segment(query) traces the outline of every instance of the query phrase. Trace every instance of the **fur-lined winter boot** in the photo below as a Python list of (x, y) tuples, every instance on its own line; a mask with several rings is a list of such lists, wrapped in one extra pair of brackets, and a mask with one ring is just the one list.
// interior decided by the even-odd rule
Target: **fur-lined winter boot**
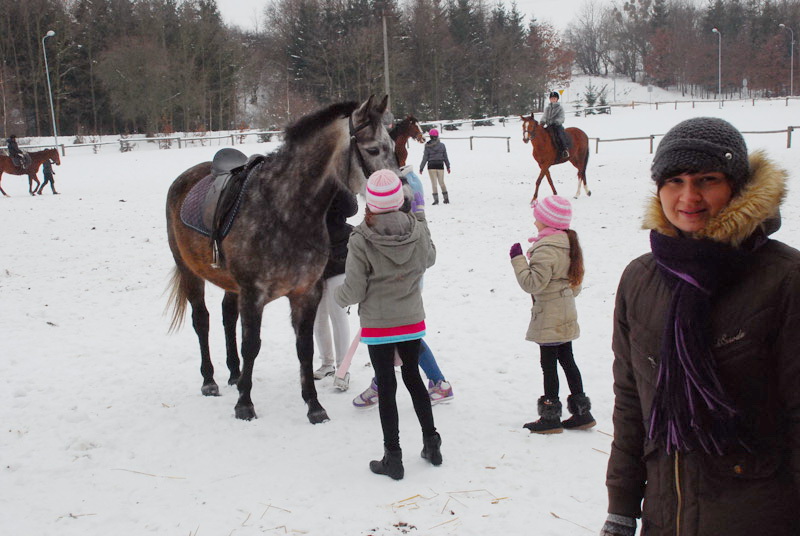
[(446, 192), (442, 192), (444, 205), (445, 204), (449, 204), (449, 199), (448, 192), (444, 191)]
[(433, 205), (438, 205), (439, 203), (439, 197), (438, 193), (432, 193), (434, 201), (432, 204)]
[(584, 394), (569, 395), (567, 400), (568, 410), (572, 415), (569, 419), (565, 420), (562, 424), (565, 429), (570, 430), (583, 430), (591, 428), (595, 426), (596, 422), (590, 412), (591, 406), (590, 399)]
[(374, 460), (369, 463), (372, 473), (386, 475), (395, 480), (399, 480), (403, 478), (404, 474), (404, 468), (402, 464), (402, 449), (392, 450), (385, 449), (383, 460)]
[(428, 460), (432, 465), (437, 466), (441, 465), (442, 461), (442, 457), (440, 448), (441, 446), (441, 435), (436, 431), (433, 435), (429, 436), (423, 437), (423, 449), (421, 453), (421, 457)]
[(547, 434), (562, 433), (563, 427), (560, 418), (562, 414), (562, 405), (559, 399), (552, 400), (543, 396), (538, 399), (537, 407), (540, 419), (534, 422), (525, 423), (524, 428), (528, 429), (531, 433)]

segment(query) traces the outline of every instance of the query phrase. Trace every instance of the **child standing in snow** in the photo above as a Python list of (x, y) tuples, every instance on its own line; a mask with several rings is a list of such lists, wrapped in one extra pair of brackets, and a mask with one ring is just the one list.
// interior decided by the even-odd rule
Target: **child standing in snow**
[(367, 344), (377, 383), (379, 410), (384, 442), (384, 459), (370, 462), (370, 468), (374, 473), (386, 475), (396, 480), (402, 479), (404, 475), (399, 437), (399, 422), (395, 396), (397, 385), (394, 369), (395, 351), (400, 356), (402, 378), (411, 396), (414, 408), (422, 429), (423, 441), (422, 456), (435, 466), (442, 463), (440, 435), (436, 431), (428, 392), (419, 373), (420, 340), (425, 334), (425, 316), (420, 287), (424, 271), (435, 263), (436, 251), (425, 222), (412, 214), (400, 211), (405, 202), (402, 183), (394, 172), (385, 169), (376, 171), (369, 178), (366, 190), (366, 212), (364, 221), (354, 229), (349, 242), (344, 284), (335, 291), (335, 300), (342, 307), (358, 303), (361, 326), (361, 341)]
[[(535, 226), (540, 233), (528, 240), (534, 243), (527, 252), (529, 260), (524, 257), (519, 242), (510, 248), (511, 262), (519, 284), (524, 291), (532, 295), (533, 302), (532, 315), (526, 339), (539, 344), (544, 381), (544, 396), (540, 397), (537, 404), (540, 419), (523, 425), (531, 432), (545, 434), (560, 433), (565, 429), (588, 429), (596, 424), (590, 412), (590, 401), (583, 391), (581, 374), (574, 360), (571, 341), (580, 336), (574, 297), (580, 292), (584, 273), (582, 253), (576, 232), (569, 228), (572, 214), (570, 202), (566, 198), (553, 195), (534, 205)], [(571, 393), (567, 400), (572, 417), (561, 423), (562, 405), (559, 399), (559, 382), (557, 368), (559, 362), (564, 371)]]

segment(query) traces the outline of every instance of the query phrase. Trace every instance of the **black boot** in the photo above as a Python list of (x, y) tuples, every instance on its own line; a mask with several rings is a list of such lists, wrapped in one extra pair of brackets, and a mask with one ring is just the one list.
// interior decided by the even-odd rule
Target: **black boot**
[(386, 475), (395, 480), (399, 480), (403, 478), (404, 474), (404, 469), (402, 463), (402, 449), (392, 450), (385, 449), (383, 459), (378, 461), (374, 460), (370, 462), (370, 468), (373, 473), (378, 474)]
[(590, 399), (584, 394), (577, 394), (568, 396), (568, 411), (573, 415), (562, 423), (564, 428), (570, 430), (583, 430), (591, 428), (595, 426), (596, 422), (590, 412), (591, 406)]
[(443, 197), (443, 200), (444, 204), (449, 204), (449, 201), (448, 192), (444, 192), (442, 193)]
[(432, 465), (437, 466), (441, 465), (442, 461), (442, 457), (440, 449), (441, 445), (441, 438), (439, 433), (435, 432), (432, 436), (423, 437), (423, 449), (421, 453), (421, 457), (428, 460)]
[(551, 400), (543, 396), (538, 399), (537, 406), (540, 419), (534, 422), (525, 423), (524, 428), (528, 429), (531, 433), (547, 434), (562, 433), (563, 427), (560, 418), (562, 414), (562, 405), (559, 399)]
[(439, 203), (439, 198), (438, 193), (433, 193), (434, 203), (433, 201), (432, 205), (438, 205)]

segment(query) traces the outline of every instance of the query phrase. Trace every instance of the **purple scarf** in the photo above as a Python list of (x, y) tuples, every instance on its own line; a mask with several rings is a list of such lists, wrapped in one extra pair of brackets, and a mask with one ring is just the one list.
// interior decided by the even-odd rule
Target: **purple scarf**
[(707, 239), (674, 238), (651, 230), (650, 240), (652, 253), (673, 292), (663, 334), (656, 388), (650, 416), (649, 439), (665, 444), (667, 452), (701, 449), (708, 453), (723, 454), (727, 446), (734, 444), (743, 445), (737, 426), (738, 412), (719, 380), (711, 347), (710, 301), (715, 292), (735, 279), (737, 270), (749, 254), (766, 241), (763, 234), (756, 236), (740, 249)]

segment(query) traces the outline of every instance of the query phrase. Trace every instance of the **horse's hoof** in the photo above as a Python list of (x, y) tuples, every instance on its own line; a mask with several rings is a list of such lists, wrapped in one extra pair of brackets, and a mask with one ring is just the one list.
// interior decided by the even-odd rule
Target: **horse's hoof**
[(591, 191), (587, 191), (586, 195), (589, 196), (591, 196)]
[(233, 385), (237, 385), (238, 382), (240, 377), (239, 375), (235, 376), (231, 376), (228, 381), (228, 385), (233, 386)]
[(210, 383), (202, 386), (201, 391), (204, 396), (219, 396), (219, 389), (217, 383)]
[(243, 405), (237, 405), (235, 408), (235, 415), (237, 419), (246, 420), (251, 420), (257, 418), (256, 414), (252, 405), (245, 406)]
[(309, 411), (308, 418), (311, 424), (318, 424), (326, 422), (330, 420), (327, 413), (324, 409), (319, 409), (321, 410)]

